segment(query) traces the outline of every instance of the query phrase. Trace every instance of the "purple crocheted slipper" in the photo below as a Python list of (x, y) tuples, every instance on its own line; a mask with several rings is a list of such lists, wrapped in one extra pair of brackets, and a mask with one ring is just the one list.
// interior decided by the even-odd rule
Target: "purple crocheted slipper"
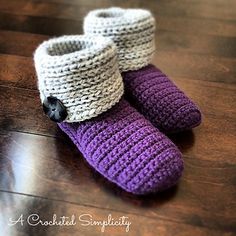
[(201, 114), (197, 106), (180, 90), (171, 82), (169, 78), (153, 65), (149, 65), (139, 70), (126, 72), (122, 73), (126, 91), (126, 98), (130, 101), (132, 105), (139, 109), (139, 111), (157, 127), (164, 132), (168, 133), (173, 132), (177, 132), (196, 127), (201, 123)]
[(133, 108), (126, 101), (122, 99), (118, 104), (108, 111), (97, 117), (89, 121), (85, 121), (80, 124), (78, 123), (69, 124), (64, 122), (59, 124), (60, 128), (68, 135), (78, 148), (91, 166), (108, 179), (127, 191), (136, 194), (145, 194), (164, 190), (176, 184), (183, 170), (183, 163), (181, 154), (173, 143), (164, 135), (159, 132), (155, 127)]
[(150, 64), (155, 48), (155, 20), (149, 11), (140, 9), (131, 9), (110, 8), (91, 11), (84, 19), (84, 32), (88, 35), (101, 35), (111, 39), (114, 41), (118, 49), (119, 69), (123, 72), (122, 75), (124, 81), (126, 96), (130, 103), (157, 127), (161, 130), (167, 133), (183, 131), (198, 126), (201, 122), (201, 114), (197, 106), (181, 91), (174, 84), (170, 79), (158, 69)]
[(115, 45), (111, 40), (99, 37), (77, 36), (63, 36), (42, 43), (37, 49), (34, 57), (40, 95), (44, 110), (50, 119), (58, 123), (59, 127), (71, 138), (89, 164), (106, 178), (127, 191), (136, 194), (147, 194), (164, 190), (176, 184), (183, 170), (183, 163), (180, 152), (172, 142), (131, 106), (121, 97), (123, 93), (123, 85), (117, 62)]

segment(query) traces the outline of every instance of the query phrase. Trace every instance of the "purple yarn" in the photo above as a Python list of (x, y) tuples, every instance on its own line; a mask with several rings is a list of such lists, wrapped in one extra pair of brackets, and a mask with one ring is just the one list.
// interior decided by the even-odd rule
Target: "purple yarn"
[(93, 167), (105, 177), (127, 191), (136, 194), (146, 194), (164, 190), (176, 184), (183, 170), (183, 163), (180, 152), (177, 148), (165, 135), (161, 133), (126, 101), (122, 98), (121, 101), (108, 111), (93, 119), (79, 123), (61, 123), (57, 125), (68, 135), (79, 149), (89, 164)]
[(130, 71), (122, 73), (125, 86), (127, 100), (140, 112), (158, 128), (162, 131), (168, 133), (183, 131), (198, 126), (201, 122), (201, 115), (200, 111), (196, 105), (181, 91), (174, 84), (168, 77), (153, 65), (149, 65), (137, 71)]

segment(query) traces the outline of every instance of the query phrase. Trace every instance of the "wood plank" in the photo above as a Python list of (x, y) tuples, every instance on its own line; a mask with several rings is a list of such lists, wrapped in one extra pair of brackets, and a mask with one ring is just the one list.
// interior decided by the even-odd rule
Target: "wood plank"
[(62, 14), (72, 16), (76, 15), (76, 12), (79, 16), (90, 9), (99, 8), (103, 7), (104, 8), (113, 6), (126, 7), (131, 7), (133, 6), (141, 8), (141, 7), (150, 9), (157, 15), (162, 15), (178, 17), (181, 16), (193, 18), (213, 19), (228, 20), (236, 20), (236, 14), (234, 10), (236, 6), (235, 0), (221, 1), (223, 0), (212, 1), (208, 4), (203, 0), (194, 0), (190, 1), (186, 0), (182, 0), (177, 2), (173, 0), (149, 0), (148, 5), (146, 2), (142, 1), (131, 0), (127, 1), (103, 0), (92, 1), (92, 2), (85, 0), (49, 0), (43, 0), (32, 2), (25, 0), (17, 1), (19, 0), (1, 0), (1, 5), (0, 10), (7, 12), (16, 11), (16, 9), (22, 9), (23, 14), (30, 14), (34, 15), (39, 14), (47, 14), (46, 11), (53, 15), (57, 15)]
[(153, 61), (155, 65), (156, 65), (172, 78), (180, 77), (185, 78), (189, 80), (203, 80), (215, 82), (230, 83), (236, 83), (235, 72), (236, 74), (236, 60), (231, 58), (219, 57), (203, 55), (199, 55), (180, 52), (157, 51), (154, 57)]
[(212, 160), (207, 162), (196, 159), (185, 157), (186, 169), (178, 187), (165, 192), (154, 195), (143, 197), (139, 197), (126, 193), (108, 182), (89, 167), (71, 142), (68, 142), (63, 139), (58, 139), (34, 135), (11, 132), (0, 136), (1, 148), (0, 189), (4, 191), (18, 192), (71, 203), (110, 210), (142, 215), (146, 217), (150, 217), (157, 220), (167, 220), (171, 222), (181, 223), (196, 226), (228, 231), (235, 231), (235, 221), (234, 214), (236, 205), (234, 184), (236, 165), (235, 160), (231, 160), (231, 164), (221, 161)]
[(190, 34), (178, 32), (174, 32), (162, 30), (158, 30), (156, 33), (156, 49), (157, 51), (182, 52), (199, 54), (204, 55), (222, 56), (231, 58), (236, 56), (236, 47), (235, 43), (236, 37), (232, 37), (214, 36), (198, 34), (197, 36)]
[[(26, 31), (27, 25), (31, 24), (31, 31), (33, 34), (37, 30), (45, 34), (53, 35), (54, 32), (59, 35), (63, 28), (59, 24), (63, 25), (64, 33), (71, 32), (73, 28), (77, 27), (81, 28), (84, 16), (91, 10), (95, 8), (97, 4), (91, 5), (80, 4), (79, 6), (75, 6), (71, 5), (71, 1), (59, 4), (51, 2), (28, 2), (12, 0), (0, 5), (0, 18), (4, 20), (0, 21), (1, 29), (15, 29), (20, 27), (19, 24), (23, 23), (21, 30)], [(215, 19), (188, 18), (181, 16), (163, 15), (161, 11), (155, 14), (158, 29), (172, 31), (180, 31), (185, 33), (214, 35), (225, 36), (236, 36), (236, 27), (234, 21), (222, 19), (221, 20)], [(128, 7), (126, 2), (120, 1), (115, 5), (122, 7)], [(112, 6), (111, 2), (109, 2), (104, 6), (108, 7)], [(48, 24), (46, 28), (44, 23), (46, 20)], [(57, 31), (54, 27), (59, 28)], [(51, 25), (55, 25), (52, 27), (48, 27)], [(150, 10), (154, 10), (151, 7)], [(51, 31), (47, 30), (50, 28)]]
[[(53, 17), (67, 19), (82, 19), (87, 13), (87, 12), (96, 8), (117, 6), (126, 8), (134, 5), (138, 6), (139, 2), (137, 0), (121, 1), (117, 2), (117, 1), (106, 0), (90, 1), (73, 1), (73, 0), (61, 2), (53, 1), (43, 1), (13, 0), (9, 1), (5, 0), (1, 0), (0, 9), (1, 12), (9, 13), (13, 13), (18, 15), (39, 16)], [(17, 9), (21, 9), (21, 11), (17, 11)]]
[[(67, 1), (66, 3), (58, 3), (50, 1), (44, 2), (36, 1), (36, 2), (24, 0), (19, 1), (15, 0), (11, 0), (13, 1), (5, 1), (0, 7), (0, 11), (6, 13), (13, 13), (17, 15), (33, 16), (46, 17), (56, 18), (67, 19), (81, 19), (81, 17), (84, 17), (87, 11), (95, 7), (95, 2), (90, 7), (86, 7), (83, 3), (78, 6), (71, 4), (71, 1)], [(17, 11), (17, 9), (21, 9), (21, 11)], [(100, 4), (96, 4), (99, 7)]]
[[(183, 154), (193, 159), (209, 160), (217, 162), (225, 162), (230, 163), (234, 162), (235, 158), (236, 149), (235, 145), (236, 135), (236, 125), (234, 120), (229, 120), (221, 118), (218, 118), (207, 115), (203, 113), (203, 120), (202, 124), (191, 132), (183, 133), (169, 136), (177, 145)], [(223, 143), (225, 145), (219, 145)]]
[(40, 134), (49, 135), (55, 136), (57, 131), (55, 124), (45, 117), (42, 109), (41, 102), (39, 98), (39, 92), (35, 90), (31, 90), (25, 89), (24, 90), (16, 88), (0, 87), (0, 98), (4, 99), (0, 101), (0, 118), (1, 116), (0, 129), (2, 131), (7, 130), (11, 130), (27, 132), (31, 132)]
[(82, 34), (82, 21), (78, 21), (67, 19), (56, 19), (48, 17), (35, 16), (15, 15), (7, 13), (1, 13), (0, 11), (0, 29), (3, 30), (17, 31), (48, 35), (53, 36), (60, 36), (66, 34)]
[(160, 15), (159, 12), (155, 15), (157, 23), (157, 29), (159, 30), (178, 31), (184, 33), (197, 35), (201, 34), (210, 35), (226, 36), (235, 37), (236, 35), (236, 25), (234, 21), (225, 20), (225, 19), (220, 20), (216, 19), (209, 19), (193, 18), (191, 17), (187, 18), (184, 16), (177, 16), (173, 17), (172, 15), (165, 16), (167, 15)]
[[(148, 2), (148, 6), (153, 12), (156, 15), (160, 14), (168, 16), (183, 16), (187, 18), (189, 17), (194, 18), (212, 19), (229, 20), (236, 20), (236, 13), (234, 9), (236, 8), (236, 2), (233, 0), (222, 1), (222, 0), (207, 2), (203, 0), (194, 0), (190, 1), (186, 0), (177, 1), (171, 0), (166, 1), (164, 0), (158, 0), (158, 2), (151, 0)], [(145, 1), (140, 1), (139, 7), (145, 8)]]
[(6, 31), (1, 30), (0, 33), (0, 53), (4, 54), (8, 54), (15, 55), (32, 57), (34, 52), (38, 45), (44, 41), (45, 40), (49, 39), (49, 36), (36, 34), (30, 34), (18, 32)]
[(36, 89), (37, 85), (37, 82), (35, 74), (35, 70), (33, 62), (33, 59), (29, 57), (19, 56), (12, 55), (0, 54), (0, 85), (12, 86), (15, 87), (31, 89)]
[[(192, 227), (191, 225), (181, 224), (174, 222), (170, 222), (160, 219), (157, 221), (151, 217), (144, 217), (137, 215), (120, 212), (116, 212), (107, 210), (75, 205), (75, 204), (53, 201), (49, 199), (43, 199), (32, 196), (28, 196), (1, 192), (0, 195), (1, 202), (5, 204), (1, 207), (4, 217), (0, 224), (3, 235), (36, 235), (40, 236), (45, 234), (49, 236), (55, 234), (59, 236), (70, 235), (90, 236), (103, 235), (116, 235), (118, 236), (127, 234), (141, 236), (141, 235), (150, 236), (158, 235), (169, 236), (175, 235), (178, 236), (193, 234), (201, 236), (228, 236), (233, 235), (233, 232), (226, 232), (212, 229), (208, 229), (201, 227)], [(10, 218), (14, 219), (22, 214), (25, 221), (33, 213), (37, 214), (43, 221), (51, 220), (54, 214), (56, 214), (58, 218), (64, 216), (71, 218), (74, 214), (76, 225), (70, 226), (31, 226), (26, 223), (28, 222), (23, 222), (23, 226), (18, 225), (10, 226), (8, 224)], [(104, 232), (101, 232), (101, 226), (93, 225), (84, 226), (83, 220), (102, 221), (107, 221), (109, 214), (111, 215), (114, 220), (119, 221), (122, 216), (126, 217), (126, 220), (132, 224), (128, 228), (127, 225), (117, 226), (106, 226)], [(130, 230), (126, 233), (126, 229)], [(89, 216), (84, 214), (89, 214)]]

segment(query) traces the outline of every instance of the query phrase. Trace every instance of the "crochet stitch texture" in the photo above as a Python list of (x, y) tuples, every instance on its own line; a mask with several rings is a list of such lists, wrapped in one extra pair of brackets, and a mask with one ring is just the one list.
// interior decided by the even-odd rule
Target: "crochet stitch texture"
[(96, 116), (108, 110), (119, 101), (123, 93), (123, 82), (118, 68), (117, 61), (116, 47), (112, 41), (108, 38), (83, 36), (76, 35), (74, 36), (64, 36), (46, 41), (39, 46), (36, 51), (34, 57), (35, 65), (38, 77), (38, 87), (40, 92), (40, 96), (42, 103), (46, 97), (53, 96), (60, 100), (66, 108), (68, 115), (65, 121), (70, 122), (82, 121)]
[(121, 71), (125, 87), (125, 96), (130, 103), (159, 129), (167, 133), (178, 132), (198, 126), (201, 122), (201, 114), (198, 107), (179, 89), (175, 85), (168, 77), (157, 68), (150, 64), (154, 48), (154, 35), (155, 23), (154, 19), (149, 11), (140, 9), (107, 8), (109, 9), (103, 9), (95, 10), (88, 13), (84, 20), (84, 32), (89, 35), (100, 35), (108, 37), (114, 41), (117, 46), (118, 50), (119, 67)]
[(147, 194), (164, 190), (176, 184), (183, 170), (183, 163), (180, 152), (177, 148), (165, 135), (161, 133), (146, 120), (143, 116), (130, 106), (128, 102), (123, 99), (110, 110), (91, 120), (79, 123), (59, 123), (60, 128), (67, 134), (82, 153), (88, 163), (104, 176), (108, 179), (127, 191), (137, 194)]
[(109, 38), (113, 40), (117, 46), (118, 50), (119, 65), (120, 71), (135, 70), (143, 67), (149, 64), (152, 58), (153, 54), (155, 50), (155, 42), (154, 38), (155, 28), (155, 20), (150, 12), (146, 10), (140, 9), (128, 9), (116, 8), (112, 8), (95, 10), (88, 13), (84, 20), (84, 30), (85, 34), (90, 35), (101, 35)]
[(157, 127), (162, 131), (166, 133), (177, 132), (183, 131), (187, 129), (193, 128), (199, 125), (201, 121), (201, 114), (197, 106), (172, 82), (171, 82), (167, 76), (154, 66), (150, 64), (140, 70), (121, 73), (125, 84), (126, 97), (134, 107), (137, 107), (140, 112)]

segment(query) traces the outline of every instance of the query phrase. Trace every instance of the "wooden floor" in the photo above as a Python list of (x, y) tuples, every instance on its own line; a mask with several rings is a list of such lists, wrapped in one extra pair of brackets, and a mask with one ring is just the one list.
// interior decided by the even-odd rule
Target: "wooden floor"
[[(93, 236), (100, 235), (169, 236), (236, 235), (236, 9), (236, 0), (144, 0), (20, 0), (0, 0), (0, 234), (4, 236), (25, 235), (80, 235)], [(175, 83), (200, 106), (203, 113), (203, 124), (194, 130), (180, 134), (171, 137), (183, 153), (185, 164), (184, 174), (178, 186), (163, 193), (144, 197), (137, 197), (124, 192), (106, 181), (88, 166), (79, 152), (68, 138), (48, 119), (43, 114), (38, 93), (32, 55), (38, 44), (50, 37), (65, 34), (82, 34), (82, 19), (90, 9), (110, 6), (133, 7), (143, 7), (152, 10), (157, 20), (157, 31), (156, 38), (157, 52), (155, 56), (154, 63), (172, 78)], [(105, 227), (105, 233), (101, 233), (101, 226), (88, 225), (83, 227), (81, 218), (89, 217), (90, 213), (92, 220), (106, 220), (110, 213), (115, 220), (125, 215), (131, 223), (129, 232), (125, 234), (125, 226)], [(77, 224), (73, 226), (30, 226), (26, 220), (33, 214), (38, 214), (43, 221), (52, 219), (53, 215), (70, 217), (75, 214)], [(10, 227), (11, 219), (20, 221)]]

